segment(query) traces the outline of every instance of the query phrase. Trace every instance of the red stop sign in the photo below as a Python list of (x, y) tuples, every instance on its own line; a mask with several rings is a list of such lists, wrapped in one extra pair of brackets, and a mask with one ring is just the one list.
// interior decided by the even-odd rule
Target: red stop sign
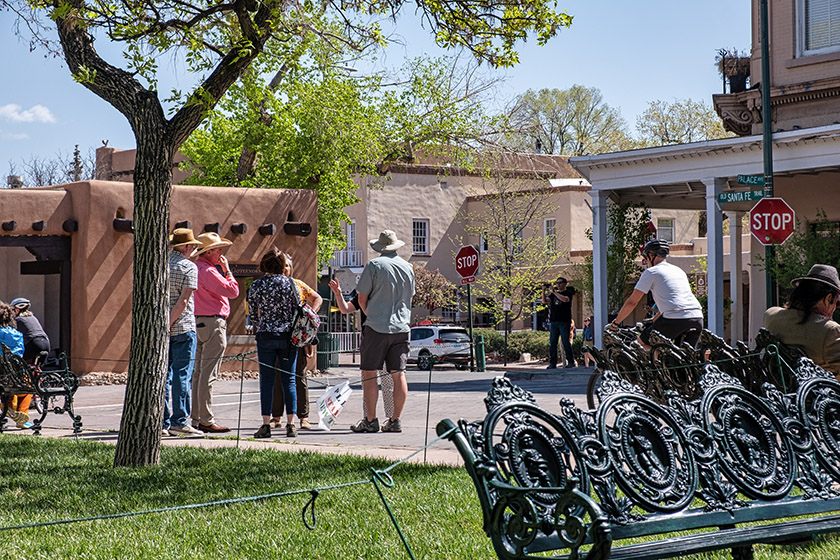
[(479, 255), (475, 247), (468, 245), (460, 248), (455, 258), (455, 265), (457, 273), (463, 278), (473, 278), (478, 268), (479, 262)]
[(750, 227), (752, 235), (763, 245), (782, 244), (792, 235), (795, 225), (795, 215), (793, 210), (782, 198), (763, 198), (750, 210)]

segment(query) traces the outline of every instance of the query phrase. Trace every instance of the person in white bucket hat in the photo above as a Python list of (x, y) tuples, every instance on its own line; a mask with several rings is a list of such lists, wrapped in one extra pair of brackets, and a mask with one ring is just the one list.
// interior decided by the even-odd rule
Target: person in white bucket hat
[(367, 316), (360, 348), (363, 391), (366, 416), (350, 427), (353, 432), (362, 433), (379, 432), (380, 426), (376, 414), (379, 389), (377, 375), (384, 365), (393, 380), (393, 394), (394, 400), (393, 415), (386, 420), (381, 428), (383, 432), (402, 432), (400, 416), (405, 404), (408, 392), (405, 373), (409, 350), (411, 308), (411, 301), (414, 294), (414, 274), (412, 266), (397, 255), (397, 250), (405, 244), (392, 230), (384, 230), (376, 240), (370, 240), (371, 247), (382, 255), (367, 263), (356, 288), (360, 308)]

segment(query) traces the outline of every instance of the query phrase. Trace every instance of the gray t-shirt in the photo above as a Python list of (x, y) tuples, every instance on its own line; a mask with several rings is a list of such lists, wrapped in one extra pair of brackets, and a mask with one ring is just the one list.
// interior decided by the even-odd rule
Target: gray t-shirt
[(678, 319), (699, 318), (703, 317), (701, 305), (692, 292), (687, 276), (680, 268), (665, 261), (648, 268), (642, 273), (634, 289), (645, 293), (652, 291), (654, 301), (665, 319)]
[(410, 331), (411, 309), (411, 300), (414, 294), (414, 274), (412, 266), (394, 252), (383, 254), (367, 263), (357, 286), (357, 293), (368, 295), (366, 326), (371, 327), (374, 331), (385, 334), (397, 333)]

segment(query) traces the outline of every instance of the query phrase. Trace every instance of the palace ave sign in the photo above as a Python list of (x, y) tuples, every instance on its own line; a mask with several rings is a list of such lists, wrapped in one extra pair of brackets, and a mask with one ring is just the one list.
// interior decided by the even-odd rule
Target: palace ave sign
[(795, 223), (795, 215), (793, 210), (782, 198), (763, 198), (750, 210), (750, 227), (752, 235), (763, 245), (782, 244), (793, 234)]
[(470, 245), (461, 247), (456, 255), (455, 261), (456, 271), (461, 277), (461, 284), (463, 285), (471, 283), (475, 281), (475, 274), (478, 268), (479, 262), (479, 255), (475, 247)]

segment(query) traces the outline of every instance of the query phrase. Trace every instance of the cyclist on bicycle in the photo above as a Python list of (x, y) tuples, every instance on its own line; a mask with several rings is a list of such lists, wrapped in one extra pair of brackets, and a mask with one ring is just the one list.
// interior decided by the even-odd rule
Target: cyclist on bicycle
[(660, 313), (655, 320), (641, 332), (639, 339), (648, 348), (650, 331), (654, 329), (674, 341), (684, 335), (684, 341), (696, 347), (703, 325), (703, 314), (701, 305), (692, 292), (686, 273), (666, 260), (670, 252), (668, 241), (653, 239), (645, 244), (641, 252), (647, 267), (640, 277), (632, 293), (627, 299), (611, 325), (616, 327), (629, 316), (650, 290)]

